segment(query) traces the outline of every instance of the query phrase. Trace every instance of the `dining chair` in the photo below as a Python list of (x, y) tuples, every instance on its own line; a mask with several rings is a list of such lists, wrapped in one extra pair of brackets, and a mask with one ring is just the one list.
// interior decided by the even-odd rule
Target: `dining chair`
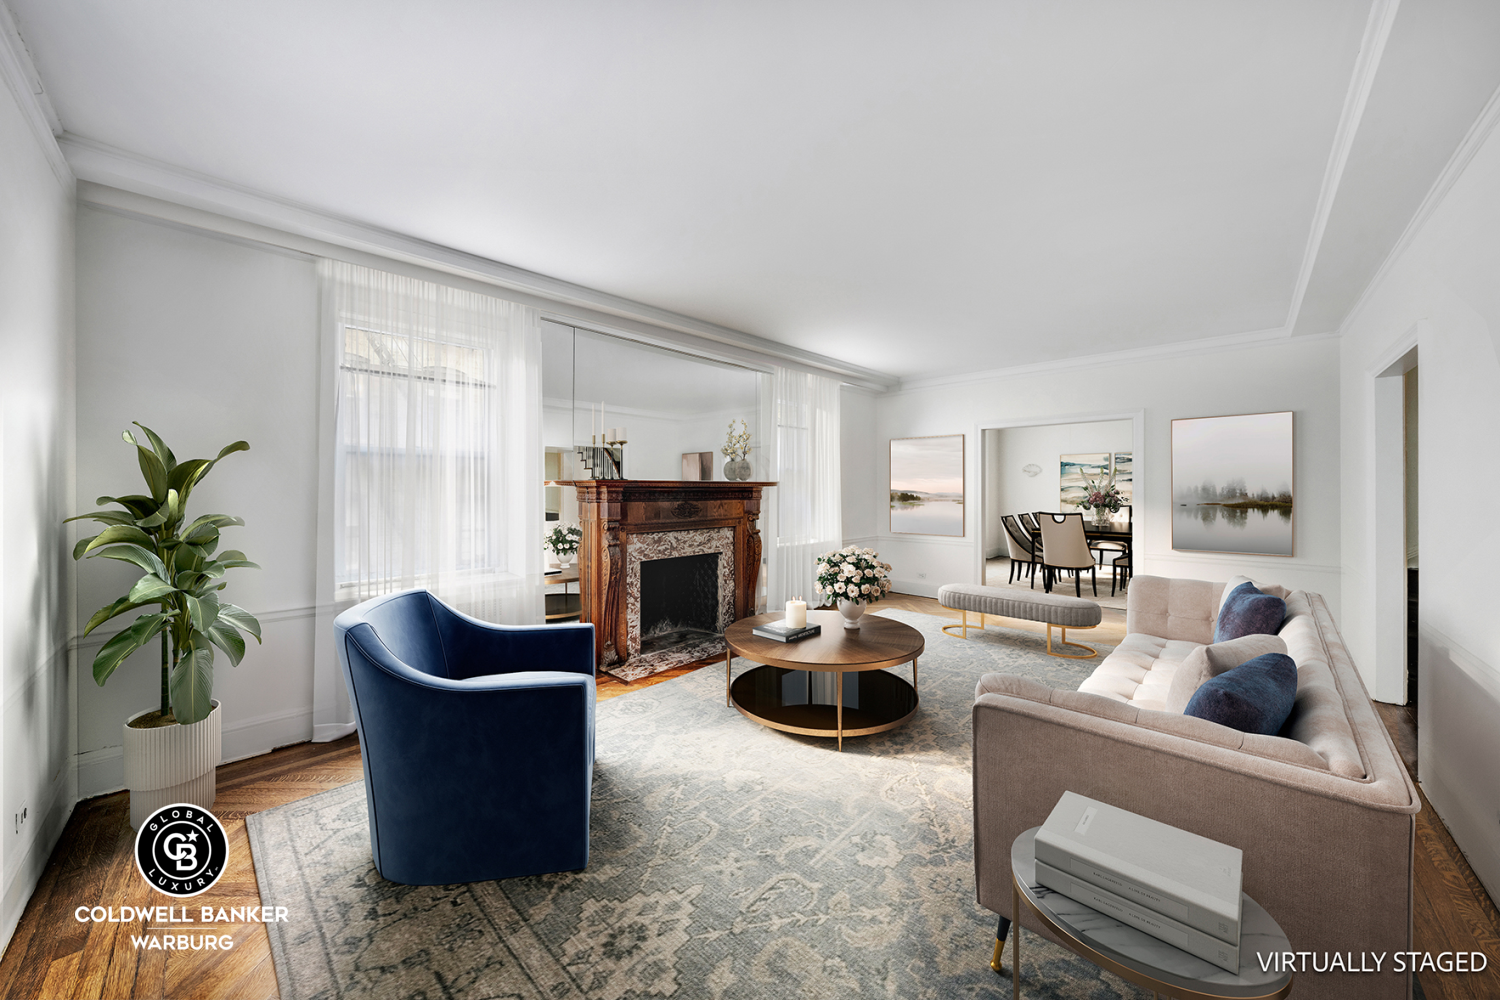
[(1023, 529), (1014, 515), (1005, 515), (1001, 518), (1005, 531), (1011, 568), (1009, 582), (1014, 582), (1019, 564), (1025, 564), (1027, 569), (1023, 570), (1027, 575), (1034, 590), (1035, 571), (1039, 546), (1034, 546), (1030, 532)]
[[(1127, 553), (1131, 550), (1129, 538), (1119, 540), (1109, 539), (1095, 539), (1089, 543), (1091, 548), (1098, 553), (1098, 561), (1101, 566), (1105, 564), (1106, 552)], [(1121, 509), (1125, 515), (1125, 527), (1127, 534), (1132, 528), (1132, 505), (1123, 505)]]
[(1058, 513), (1038, 512), (1043, 542), (1042, 562), (1044, 571), (1044, 588), (1049, 594), (1056, 570), (1070, 571), (1074, 574), (1076, 595), (1081, 597), (1081, 569), (1090, 569), (1093, 592), (1097, 597), (1097, 577), (1094, 556), (1087, 542), (1081, 513)]
[(1116, 585), (1119, 584), (1121, 591), (1126, 590), (1131, 572), (1131, 554), (1127, 552), (1115, 558), (1111, 564), (1112, 570), (1111, 597), (1115, 594)]

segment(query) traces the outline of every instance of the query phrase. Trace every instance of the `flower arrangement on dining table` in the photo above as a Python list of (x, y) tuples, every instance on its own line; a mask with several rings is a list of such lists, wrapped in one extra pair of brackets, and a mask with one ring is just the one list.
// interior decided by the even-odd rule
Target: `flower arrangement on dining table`
[(816, 560), (816, 586), (818, 591), (834, 599), (861, 604), (873, 604), (889, 593), (891, 565), (878, 559), (878, 554), (873, 549), (848, 546), (842, 549), (823, 553)]
[(1077, 504), (1086, 510), (1102, 510), (1117, 514), (1124, 504), (1124, 497), (1115, 484), (1114, 472), (1112, 470), (1106, 482), (1102, 476), (1094, 480), (1084, 477), (1086, 494)]

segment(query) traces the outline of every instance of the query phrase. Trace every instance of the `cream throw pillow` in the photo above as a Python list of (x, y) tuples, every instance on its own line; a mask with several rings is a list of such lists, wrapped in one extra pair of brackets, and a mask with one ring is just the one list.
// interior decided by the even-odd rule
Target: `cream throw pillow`
[(1181, 714), (1201, 684), (1258, 656), (1270, 653), (1287, 653), (1287, 646), (1279, 636), (1256, 634), (1220, 643), (1198, 647), (1180, 663), (1172, 679), (1165, 701), (1165, 711)]

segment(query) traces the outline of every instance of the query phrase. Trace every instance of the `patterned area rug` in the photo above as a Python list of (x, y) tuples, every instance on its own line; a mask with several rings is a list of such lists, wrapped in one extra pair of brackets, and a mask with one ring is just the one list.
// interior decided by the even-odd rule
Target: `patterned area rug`
[[(921, 710), (904, 728), (849, 740), (838, 754), (830, 740), (784, 734), (755, 724), (724, 704), (723, 671), (709, 668), (599, 704), (590, 867), (581, 872), (455, 886), (409, 887), (383, 881), (371, 865), (363, 785), (358, 782), (247, 818), (262, 904), (289, 908), (289, 922), (268, 924), (282, 1000), (413, 997), (632, 1000), (639, 998), (938, 998), (1011, 996), (1010, 964), (1000, 976), (988, 969), (996, 919), (974, 901), (971, 822), (970, 713), (976, 679), (986, 672), (1020, 673), (1057, 687), (1075, 687), (1097, 662), (1046, 657), (1038, 635), (993, 627), (967, 641), (944, 635), (933, 616), (888, 609), (884, 614), (922, 630), (928, 649), (920, 661)], [(1027, 998), (1116, 998), (1148, 995), (1033, 934), (1027, 934), (1022, 975)]]

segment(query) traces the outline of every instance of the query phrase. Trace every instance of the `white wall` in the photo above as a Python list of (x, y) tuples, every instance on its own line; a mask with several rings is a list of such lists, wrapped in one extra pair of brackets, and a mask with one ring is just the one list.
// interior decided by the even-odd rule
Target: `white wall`
[(1500, 530), (1489, 499), (1500, 491), (1500, 286), (1500, 137), (1492, 133), (1414, 240), (1384, 276), (1342, 337), (1343, 529), (1344, 633), (1361, 666), (1373, 661), (1376, 591), (1372, 568), (1374, 510), (1371, 501), (1375, 376), (1415, 341), (1418, 353), (1419, 443), (1418, 491), (1420, 551), (1418, 750), (1419, 779), (1437, 811), (1492, 896), (1500, 896), (1500, 684), (1500, 651), (1495, 632), (1496, 611), (1488, 582), (1494, 575), (1491, 554), (1500, 542)]
[[(1079, 510), (1060, 506), (1060, 456), (1066, 454), (1130, 452), (1134, 445), (1132, 420), (1035, 425), (997, 429), (982, 432), (985, 455), (983, 474), (984, 541), (987, 559), (1007, 554), (1000, 516), (1022, 512)], [(1030, 464), (1040, 466), (1042, 471), (1034, 477), (1026, 475), (1021, 469)]]
[(877, 453), (883, 443), (877, 442), (874, 432), (876, 402), (874, 394), (845, 384), (841, 389), (840, 408), (841, 452), (840, 458), (842, 519), (843, 534), (846, 544), (874, 544), (880, 531), (887, 508), (883, 502), (884, 492), (879, 486), (877, 471)]
[[(313, 610), (316, 580), (318, 293), (311, 259), (83, 207), (78, 208), (78, 447), (77, 508), (89, 511), (96, 496), (141, 491), (135, 451), (119, 437), (134, 419), (155, 429), (180, 458), (212, 456), (225, 444), (245, 438), (252, 450), (226, 458), (192, 494), (190, 513), (222, 512), (242, 516), (247, 526), (226, 529), (224, 546), (241, 549), (264, 568), (231, 570), (224, 597), (262, 618), (264, 645), (251, 645), (238, 668), (221, 656), (215, 663), (215, 695), (223, 704), (226, 760), (262, 751), (311, 736)], [(88, 666), (107, 635), (101, 628), (79, 644), (82, 673), (77, 698), (80, 795), (87, 796), (122, 787), (121, 726), (127, 716), (159, 702), (159, 649), (151, 645), (123, 664), (103, 689), (94, 684)], [(135, 576), (125, 564), (96, 559), (79, 566), (79, 611), (83, 617), (121, 594)]]
[[(73, 481), (74, 340), (73, 193), (72, 176), (55, 172), (43, 144), (51, 138), (33, 131), (10, 89), (0, 83), (0, 354), (5, 360), (0, 369), (0, 872), (0, 946), (9, 939), (77, 798), (70, 710), (74, 677), (67, 646), (72, 624), (70, 530), (60, 522), (74, 512)], [(18, 833), (14, 821), (24, 808), (27, 816)]]
[[(1208, 353), (1153, 357), (1136, 361), (910, 389), (876, 397), (874, 492), (885, 511), (889, 438), (961, 433), (967, 434), (966, 488), (972, 497), (979, 479), (978, 431), (987, 426), (1140, 415), (1134, 452), (1136, 572), (1221, 581), (1239, 573), (1323, 593), (1337, 615), (1340, 601), (1340, 521), (1338, 343), (1330, 338), (1298, 338)], [(1295, 556), (1279, 557), (1181, 552), (1171, 549), (1170, 492), (1170, 422), (1172, 418), (1295, 410), (1296, 487)], [(878, 528), (881, 557), (893, 563), (896, 590), (931, 596), (947, 582), (977, 582), (981, 566), (978, 503), (969, 502), (965, 538), (889, 534), (886, 522)]]

